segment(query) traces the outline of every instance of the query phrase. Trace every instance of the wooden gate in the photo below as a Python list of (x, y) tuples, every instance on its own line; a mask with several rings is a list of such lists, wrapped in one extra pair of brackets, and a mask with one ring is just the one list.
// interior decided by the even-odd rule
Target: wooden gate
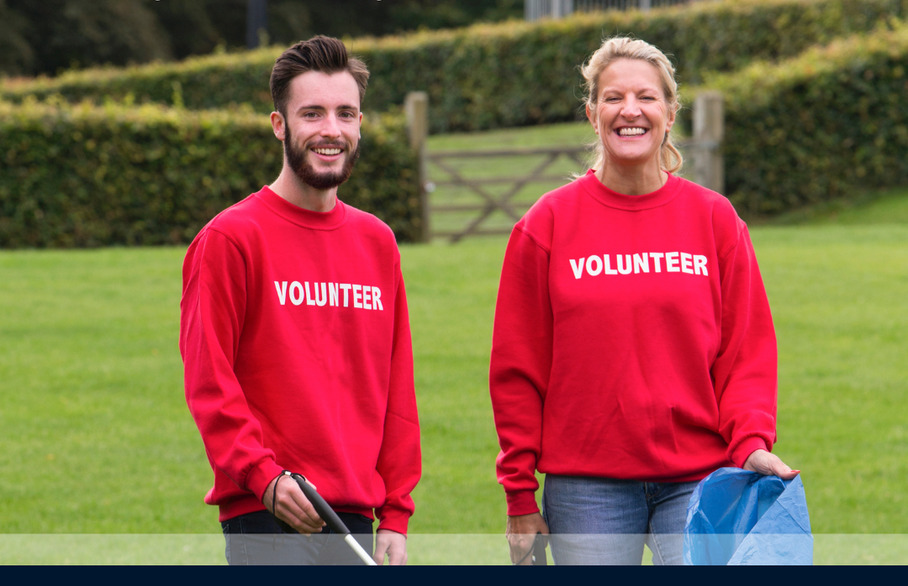
[[(430, 192), (429, 202), (430, 216), (437, 223), (441, 217), (465, 211), (474, 217), (459, 229), (439, 227), (432, 230), (432, 237), (448, 238), (453, 243), (471, 235), (483, 235), (506, 234), (528, 208), (530, 202), (515, 201), (515, 197), (528, 185), (545, 185), (534, 192), (536, 197), (551, 188), (570, 181), (570, 173), (556, 173), (551, 171), (553, 164), (563, 158), (575, 165), (576, 173), (582, 170), (587, 148), (577, 147), (573, 148), (543, 148), (471, 151), (445, 151), (428, 153), (427, 158), (431, 166), (443, 172), (447, 177), (430, 177), (427, 187)], [(456, 161), (502, 159), (519, 159), (527, 163), (513, 165), (517, 169), (529, 168), (518, 176), (496, 176), (468, 177), (462, 168), (457, 166)], [(479, 197), (478, 203), (457, 203), (434, 194), (459, 188)], [(496, 211), (505, 218), (505, 224), (491, 222)], [(504, 186), (505, 190), (495, 193), (497, 186)]]
[[(429, 152), (425, 145), (428, 105), (424, 94), (418, 93), (407, 97), (407, 108), (411, 131), (411, 141), (420, 153), (423, 197), (424, 241), (442, 238), (455, 243), (469, 236), (508, 234), (515, 223), (540, 195), (567, 182), (587, 170), (588, 148), (579, 146), (572, 147), (450, 151)], [(721, 193), (724, 187), (721, 147), (723, 128), (722, 96), (716, 93), (703, 93), (696, 98), (693, 108), (693, 138), (678, 145), (685, 157), (684, 175), (696, 182)], [(494, 171), (503, 167), (514, 170), (507, 175), (482, 172), (485, 165)], [(498, 164), (488, 164), (494, 158)]]

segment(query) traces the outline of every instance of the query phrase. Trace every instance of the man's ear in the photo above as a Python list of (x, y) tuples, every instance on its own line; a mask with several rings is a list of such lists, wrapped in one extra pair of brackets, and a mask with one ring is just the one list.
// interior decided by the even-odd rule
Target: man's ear
[(283, 115), (276, 111), (271, 113), (270, 118), (271, 123), (274, 134), (279, 141), (284, 141), (285, 137), (285, 121)]

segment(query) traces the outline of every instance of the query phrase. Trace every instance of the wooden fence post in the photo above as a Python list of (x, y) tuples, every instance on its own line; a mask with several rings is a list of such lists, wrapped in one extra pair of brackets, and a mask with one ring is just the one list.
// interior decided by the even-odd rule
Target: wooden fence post
[(720, 92), (705, 92), (698, 95), (695, 99), (693, 111), (693, 142), (696, 146), (697, 155), (694, 162), (696, 181), (705, 187), (724, 194), (724, 166), (722, 152), (722, 144), (724, 133), (724, 115), (723, 98)]
[(405, 101), (405, 110), (408, 128), (410, 145), (418, 155), (418, 184), (421, 213), (421, 224), (419, 242), (429, 242), (431, 238), (430, 211), (426, 184), (427, 178), (426, 171), (426, 142), (428, 135), (428, 99), (427, 92), (408, 92)]

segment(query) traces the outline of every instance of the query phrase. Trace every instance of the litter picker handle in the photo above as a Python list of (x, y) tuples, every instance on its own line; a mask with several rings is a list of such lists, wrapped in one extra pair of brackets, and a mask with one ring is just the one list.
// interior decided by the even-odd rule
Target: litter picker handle
[(292, 476), (299, 486), (307, 498), (313, 505), (319, 515), (327, 524), (330, 529), (335, 532), (344, 535), (350, 534), (350, 531), (336, 513), (324, 499), (308, 481), (302, 475), (294, 473)]
[(294, 472), (291, 476), (297, 483), (307, 498), (312, 504), (321, 518), (325, 521), (329, 528), (336, 533), (344, 536), (344, 540), (354, 551), (359, 556), (362, 561), (368, 565), (377, 565), (373, 558), (369, 555), (355, 539), (352, 535), (349, 529), (336, 513), (311, 484), (301, 475)]
[(533, 564), (539, 566), (543, 566), (547, 565), (546, 551), (547, 539), (542, 533), (537, 533), (537, 534), (534, 540), (533, 551)]

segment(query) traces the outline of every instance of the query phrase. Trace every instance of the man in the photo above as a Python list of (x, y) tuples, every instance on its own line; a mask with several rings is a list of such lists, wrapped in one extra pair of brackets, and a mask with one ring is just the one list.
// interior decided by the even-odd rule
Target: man
[(342, 540), (325, 538), (325, 524), (296, 483), (282, 472), (301, 473), (320, 493), (368, 550), (373, 546), (372, 520), (380, 521), (374, 539), (374, 560), (395, 565), (406, 563), (406, 530), (415, 506), (410, 495), (422, 473), (408, 312), (397, 244), (387, 224), (338, 200), (337, 189), (350, 175), (358, 155), (362, 114), (360, 108), (370, 73), (360, 60), (348, 56), (344, 44), (333, 38), (317, 37), (293, 46), (277, 59), (271, 77), (273, 131), (284, 147), (284, 165), (276, 181), (216, 216), (195, 238), (184, 258), (180, 348), (184, 363), (186, 400), (201, 434), (214, 474), (214, 484), (204, 501), (219, 508), (229, 563), (362, 563)]

